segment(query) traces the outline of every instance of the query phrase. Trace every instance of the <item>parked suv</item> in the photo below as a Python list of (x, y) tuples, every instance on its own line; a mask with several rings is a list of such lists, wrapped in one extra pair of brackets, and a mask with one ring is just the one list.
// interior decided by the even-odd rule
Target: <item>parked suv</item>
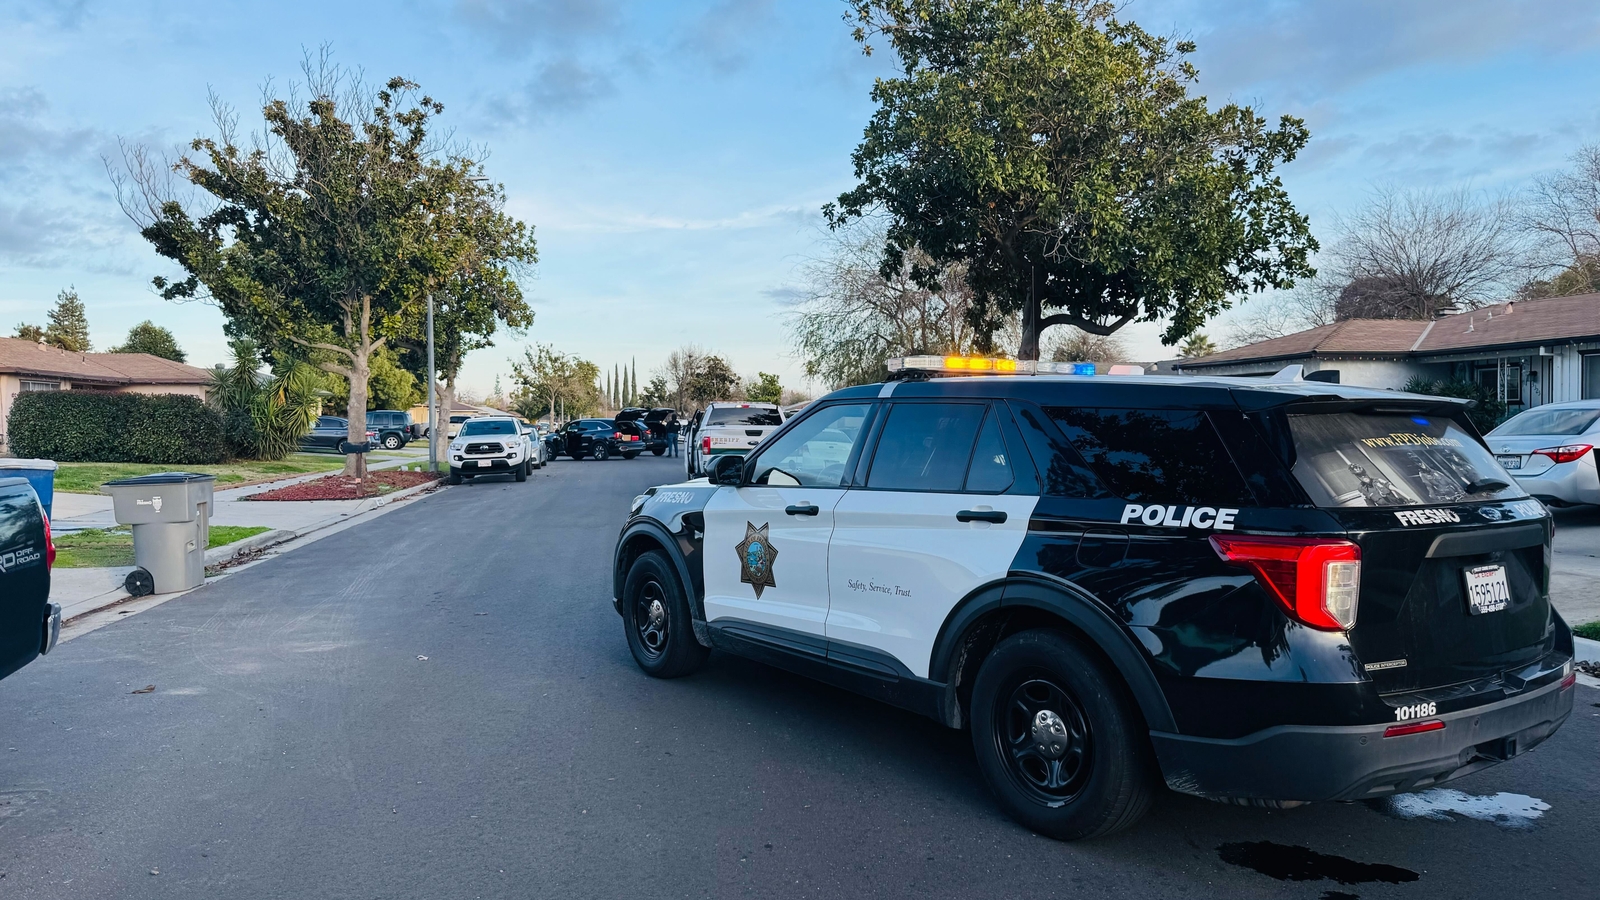
[(517, 420), (509, 416), (472, 417), (461, 424), (458, 433), (449, 446), (450, 484), (459, 484), (465, 479), (487, 474), (512, 474), (519, 483), (525, 481), (532, 465), (533, 451), (528, 439)]
[(10, 674), (54, 648), (60, 633), (61, 607), (50, 602), (51, 572), (56, 554), (51, 538), (49, 521), (30, 483), (22, 478), (0, 478), (0, 679)]
[[(1061, 840), (1122, 829), (1145, 812), (1159, 786), (1225, 802), (1262, 806), (1364, 799), (1433, 787), (1525, 753), (1549, 737), (1572, 713), (1573, 635), (1548, 600), (1551, 514), (1507, 475), (1471, 424), (1463, 401), (1297, 380), (1189, 377), (945, 377), (942, 357), (889, 361), (902, 380), (839, 390), (814, 403), (743, 458), (713, 459), (709, 479), (652, 489), (636, 500), (614, 553), (614, 600), (636, 663), (658, 678), (692, 673), (713, 648), (762, 660), (969, 729), (980, 772), (1000, 805), (1024, 825)], [(988, 367), (1054, 373), (1058, 364), (984, 360)]]
[(630, 460), (636, 457), (644, 450), (643, 428), (635, 421), (614, 421), (610, 419), (579, 419), (569, 423), (561, 434), (564, 440), (563, 451), (574, 460), (591, 458), (602, 461), (618, 455)]
[(647, 450), (657, 456), (663, 455), (668, 450), (668, 424), (677, 420), (679, 413), (673, 408), (628, 408), (619, 411), (614, 421), (618, 423), (635, 422), (639, 424), (643, 450)]
[(401, 449), (412, 440), (421, 437), (410, 413), (405, 411), (387, 410), (378, 410), (367, 412), (367, 430), (376, 434), (377, 443), (385, 449), (392, 450)]
[(686, 458), (686, 470), (689, 478), (705, 475), (708, 463), (715, 457), (728, 454), (741, 455), (748, 453), (767, 435), (783, 423), (783, 414), (774, 403), (713, 402), (695, 415), (690, 425)]

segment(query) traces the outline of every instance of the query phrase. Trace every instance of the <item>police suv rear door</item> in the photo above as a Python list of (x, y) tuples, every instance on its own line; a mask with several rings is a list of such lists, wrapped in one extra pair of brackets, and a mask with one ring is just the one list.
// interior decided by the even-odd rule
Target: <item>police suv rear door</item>
[(873, 666), (872, 654), (854, 654), (853, 647), (864, 647), (891, 655), (918, 677), (927, 677), (934, 638), (953, 607), (973, 590), (1005, 576), (1027, 535), (1030, 515), (1038, 501), (1031, 471), (1021, 476), (1019, 439), (1010, 436), (1009, 411), (980, 400), (896, 401), (889, 407), (870, 459), (857, 468), (865, 477), (837, 505), (828, 565), (830, 655)]

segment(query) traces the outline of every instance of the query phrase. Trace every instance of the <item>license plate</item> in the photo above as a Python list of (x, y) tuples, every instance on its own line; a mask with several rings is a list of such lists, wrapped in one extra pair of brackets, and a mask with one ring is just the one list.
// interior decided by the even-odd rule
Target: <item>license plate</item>
[(1510, 600), (1509, 589), (1504, 565), (1487, 565), (1465, 569), (1464, 574), (1470, 614), (1475, 615), (1497, 612), (1506, 608)]
[(473, 460), (473, 465), (480, 467), (488, 466), (492, 465), (492, 462), (488, 460)]
[(1522, 466), (1522, 456), (1509, 456), (1503, 455), (1496, 457), (1498, 462), (1504, 469), (1511, 470), (1520, 469)]

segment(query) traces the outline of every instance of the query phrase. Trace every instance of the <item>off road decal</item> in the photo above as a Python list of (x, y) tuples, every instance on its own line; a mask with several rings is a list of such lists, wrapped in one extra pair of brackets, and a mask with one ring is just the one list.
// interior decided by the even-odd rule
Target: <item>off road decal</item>
[(758, 600), (765, 587), (776, 587), (772, 568), (779, 551), (771, 546), (768, 536), (769, 524), (765, 523), (759, 528), (748, 522), (745, 539), (736, 546), (741, 566), (741, 582), (751, 584)]
[(32, 546), (0, 554), (0, 573), (7, 573), (38, 562), (42, 559), (42, 553)]
[(1234, 530), (1234, 519), (1240, 510), (1233, 508), (1223, 508), (1126, 504), (1120, 522), (1126, 524), (1137, 522), (1151, 526), (1183, 528), (1192, 527), (1225, 531)]

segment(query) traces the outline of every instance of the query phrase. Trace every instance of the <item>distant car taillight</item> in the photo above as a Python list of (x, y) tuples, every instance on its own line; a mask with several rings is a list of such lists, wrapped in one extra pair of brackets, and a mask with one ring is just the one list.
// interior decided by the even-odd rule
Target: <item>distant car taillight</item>
[(1307, 625), (1325, 630), (1347, 630), (1355, 625), (1360, 581), (1360, 548), (1352, 542), (1334, 539), (1214, 535), (1209, 539), (1217, 553), (1225, 560), (1248, 568), (1290, 615)]
[(1540, 449), (1533, 451), (1534, 454), (1546, 456), (1557, 464), (1570, 462), (1580, 459), (1593, 449), (1592, 445), (1586, 444), (1574, 444)]
[(47, 567), (52, 569), (57, 557), (57, 551), (53, 543), (52, 531), (50, 521), (48, 515), (43, 513), (41, 509), (41, 514), (43, 519), (46, 550), (46, 555)]

